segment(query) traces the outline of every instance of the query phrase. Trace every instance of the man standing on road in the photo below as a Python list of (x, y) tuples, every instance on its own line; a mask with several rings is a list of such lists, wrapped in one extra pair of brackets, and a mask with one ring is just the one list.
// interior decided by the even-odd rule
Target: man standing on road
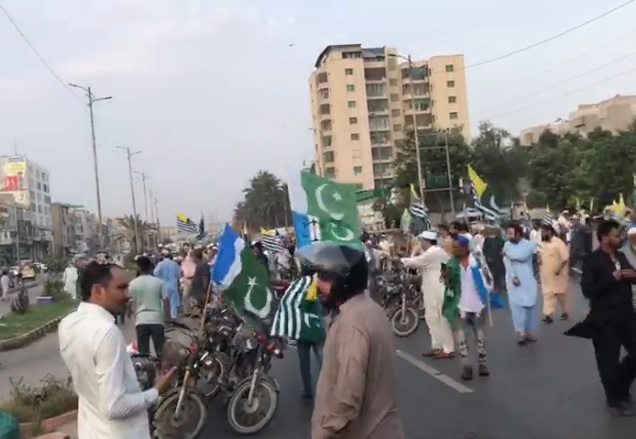
[(206, 299), (210, 278), (210, 273), (209, 266), (203, 256), (203, 251), (200, 247), (192, 251), (193, 260), (195, 264), (195, 272), (192, 280), (191, 293), (192, 299), (196, 302), (198, 307), (202, 308)]
[(508, 294), (513, 324), (517, 335), (517, 343), (522, 346), (529, 342), (537, 342), (536, 333), (539, 322), (539, 316), (537, 308), (538, 290), (533, 268), (533, 259), (537, 245), (523, 237), (523, 228), (519, 222), (511, 222), (507, 229), (508, 239), (503, 248), (503, 257), (506, 269), (506, 287)]
[(406, 268), (420, 269), (422, 278), (421, 289), (425, 311), (425, 319), (428, 326), (431, 338), (431, 350), (421, 355), (438, 359), (454, 358), (454, 341), (450, 323), (442, 314), (442, 310), (444, 299), (444, 285), (441, 279), (442, 266), (446, 264), (450, 258), (449, 254), (437, 245), (437, 233), (430, 231), (424, 231), (419, 236), (423, 252), (418, 256), (400, 259)]
[(569, 318), (568, 309), (568, 296), (567, 298), (569, 279), (569, 252), (566, 243), (558, 236), (553, 224), (543, 224), (541, 230), (542, 238), (542, 242), (539, 248), (539, 270), (544, 301), (543, 302), (543, 322), (549, 324), (553, 322), (557, 301), (561, 309), (561, 320), (566, 320)]
[(179, 307), (181, 302), (179, 294), (179, 287), (180, 269), (178, 264), (173, 259), (172, 255), (169, 250), (165, 249), (161, 251), (163, 259), (157, 264), (154, 273), (155, 276), (162, 280), (167, 291), (170, 307), (170, 319), (174, 320), (178, 318)]
[(170, 305), (166, 286), (162, 280), (157, 277), (153, 276), (154, 267), (149, 257), (145, 256), (139, 256), (136, 262), (140, 275), (131, 282), (130, 289), (132, 305), (130, 311), (135, 317), (138, 350), (142, 355), (150, 355), (150, 339), (152, 339), (156, 356), (161, 353), (165, 341), (164, 322), (169, 319)]
[(296, 257), (316, 273), (318, 286), (321, 298), (327, 307), (339, 307), (340, 312), (332, 319), (325, 343), (323, 365), (318, 381), (311, 430), (311, 439), (404, 439), (405, 435), (399, 416), (396, 396), (394, 335), (383, 309), (365, 294), (368, 280), (368, 269), (364, 251), (347, 246), (324, 243), (319, 243), (296, 250)]
[(166, 391), (177, 377), (176, 367), (156, 380), (155, 387), (146, 391), (141, 391), (132, 362), (126, 350), (126, 344), (123, 335), (114, 322), (114, 314), (123, 312), (129, 299), (128, 284), (128, 275), (125, 269), (114, 264), (102, 264), (92, 261), (81, 271), (79, 283), (79, 293), (82, 301), (77, 310), (66, 317), (60, 322), (58, 329), (61, 356), (70, 373), (79, 398), (78, 413), (78, 439), (104, 439), (123, 438), (150, 439), (150, 434), (147, 410), (157, 402), (158, 395)]
[(181, 270), (182, 300), (181, 304), (183, 309), (184, 315), (189, 316), (190, 312), (190, 307), (192, 284), (196, 268), (196, 263), (193, 258), (193, 251), (188, 251), (181, 263)]
[(0, 278), (0, 299), (3, 301), (9, 301), (10, 285), (10, 280), (7, 269), (2, 270), (2, 275)]

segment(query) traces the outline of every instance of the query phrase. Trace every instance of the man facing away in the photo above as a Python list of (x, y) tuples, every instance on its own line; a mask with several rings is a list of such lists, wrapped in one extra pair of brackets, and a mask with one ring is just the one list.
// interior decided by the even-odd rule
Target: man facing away
[(181, 273), (182, 297), (182, 305), (183, 311), (186, 316), (190, 314), (190, 306), (192, 283), (195, 273), (196, 267), (196, 263), (193, 256), (193, 251), (188, 250), (180, 265)]
[(455, 238), (454, 245), (454, 257), (450, 259), (443, 274), (446, 281), (445, 299), (443, 307), (443, 315), (448, 319), (455, 331), (460, 353), (462, 369), (461, 379), (466, 380), (472, 380), (474, 376), (474, 369), (469, 356), (467, 333), (472, 333), (476, 339), (477, 349), (478, 376), (489, 376), (490, 372), (486, 365), (486, 329), (487, 307), (489, 300), (492, 308), (503, 308), (498, 296), (491, 296), (492, 280), (486, 269), (471, 253), (469, 239), (465, 236), (460, 235)]
[(162, 280), (157, 277), (153, 276), (154, 267), (149, 257), (145, 256), (139, 256), (136, 262), (140, 275), (130, 283), (130, 292), (132, 297), (130, 311), (135, 317), (137, 340), (139, 354), (150, 355), (150, 338), (152, 340), (156, 356), (161, 353), (165, 341), (164, 322), (169, 319), (170, 304), (166, 287)]
[(193, 251), (193, 260), (196, 264), (195, 269), (194, 276), (192, 280), (191, 293), (191, 297), (196, 303), (199, 308), (203, 307), (205, 302), (210, 280), (210, 268), (203, 256), (203, 251), (200, 247)]
[(78, 439), (106, 439), (121, 438), (150, 439), (147, 409), (156, 403), (159, 394), (167, 390), (176, 377), (177, 369), (172, 369), (164, 376), (158, 378), (154, 388), (141, 392), (133, 364), (126, 350), (126, 344), (123, 335), (114, 322), (114, 315), (123, 312), (129, 299), (128, 285), (128, 275), (125, 269), (117, 265), (92, 262), (82, 269), (79, 281), (79, 293), (82, 301), (76, 310), (61, 321), (58, 328), (61, 357), (69, 370), (79, 399), (77, 420), (78, 424)]
[(316, 272), (321, 299), (326, 307), (339, 306), (340, 311), (331, 321), (325, 342), (323, 364), (318, 382), (311, 431), (311, 439), (404, 439), (405, 435), (399, 416), (396, 398), (394, 335), (383, 309), (365, 293), (368, 279), (368, 269), (364, 251), (344, 245), (319, 243), (296, 250), (296, 257)]
[(523, 228), (519, 222), (511, 222), (507, 228), (508, 241), (504, 245), (503, 250), (504, 262), (506, 269), (506, 284), (513, 323), (517, 336), (518, 345), (524, 345), (528, 342), (535, 342), (539, 316), (537, 310), (538, 287), (534, 276), (533, 259), (537, 244), (523, 238)]
[(559, 303), (561, 310), (561, 320), (568, 320), (568, 302), (567, 298), (569, 279), (569, 252), (566, 243), (559, 237), (551, 224), (543, 224), (541, 230), (542, 240), (539, 250), (539, 271), (543, 296), (543, 321), (548, 324), (553, 322), (554, 314), (556, 311), (556, 303)]
[(441, 279), (441, 267), (446, 264), (450, 258), (447, 252), (437, 245), (437, 233), (430, 231), (424, 231), (418, 237), (421, 243), (422, 253), (414, 257), (400, 259), (405, 267), (420, 269), (422, 277), (421, 291), (423, 295), (423, 301), (425, 309), (425, 319), (428, 326), (431, 338), (431, 350), (421, 355), (440, 359), (454, 358), (454, 341), (449, 321), (441, 314), (444, 300), (444, 285)]
[(170, 319), (174, 320), (178, 318), (178, 313), (181, 302), (179, 292), (180, 267), (173, 259), (173, 257), (170, 251), (163, 249), (162, 254), (163, 258), (157, 265), (154, 272), (155, 276), (162, 280), (166, 289), (170, 306)]

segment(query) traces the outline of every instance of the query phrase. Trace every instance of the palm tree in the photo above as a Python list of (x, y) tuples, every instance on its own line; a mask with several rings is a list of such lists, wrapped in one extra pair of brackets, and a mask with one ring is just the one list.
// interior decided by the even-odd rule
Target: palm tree
[(122, 227), (125, 233), (120, 238), (127, 239), (131, 243), (131, 247), (135, 253), (141, 249), (136, 248), (135, 225), (136, 224), (139, 242), (143, 243), (147, 234), (151, 230), (151, 226), (146, 222), (141, 219), (139, 215), (135, 216), (131, 215), (127, 215), (118, 219), (119, 223)]
[(250, 181), (250, 186), (243, 190), (244, 200), (236, 205), (234, 213), (234, 219), (236, 223), (242, 224), (246, 224), (253, 229), (280, 227), (289, 224), (290, 211), (287, 185), (283, 183), (274, 175), (267, 171), (259, 171)]

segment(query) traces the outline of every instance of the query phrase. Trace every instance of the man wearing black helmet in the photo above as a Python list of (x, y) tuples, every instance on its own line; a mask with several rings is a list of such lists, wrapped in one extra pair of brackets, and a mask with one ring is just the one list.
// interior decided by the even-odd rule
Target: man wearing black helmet
[(323, 365), (318, 382), (311, 431), (311, 439), (403, 439), (405, 435), (399, 416), (396, 398), (395, 367), (395, 351), (393, 333), (382, 308), (364, 293), (368, 279), (368, 266), (363, 250), (344, 245), (319, 243), (297, 250), (296, 257), (309, 266), (317, 275), (320, 298), (327, 307), (337, 306), (341, 312), (332, 320), (328, 330), (323, 353)]

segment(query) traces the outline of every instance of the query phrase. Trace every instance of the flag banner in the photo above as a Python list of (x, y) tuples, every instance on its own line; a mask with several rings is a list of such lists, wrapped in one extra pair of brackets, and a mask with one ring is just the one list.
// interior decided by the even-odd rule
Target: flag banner
[(198, 226), (191, 219), (186, 216), (182, 214), (176, 214), (176, 223), (178, 230), (185, 232), (185, 233), (198, 234), (199, 230)]
[(266, 269), (239, 234), (227, 224), (219, 241), (219, 248), (216, 261), (213, 268), (212, 277), (213, 282), (220, 287), (223, 292), (223, 296), (238, 314), (254, 317), (264, 320), (272, 317), (277, 307), (277, 302), (269, 286), (269, 276)]
[(337, 183), (304, 170), (296, 178), (293, 174), (288, 183), (292, 213), (298, 248), (306, 246), (319, 241), (351, 245), (361, 247), (362, 243), (359, 238), (361, 231), (356, 201), (356, 187), (351, 184)]

